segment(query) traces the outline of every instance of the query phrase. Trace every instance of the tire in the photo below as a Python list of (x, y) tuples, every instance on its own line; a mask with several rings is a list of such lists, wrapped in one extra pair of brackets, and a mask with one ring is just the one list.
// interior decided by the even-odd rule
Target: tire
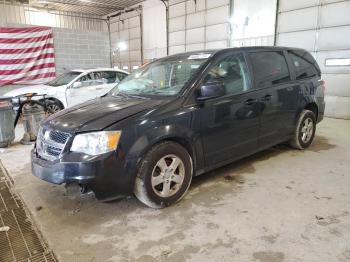
[(297, 122), (293, 137), (290, 141), (289, 144), (294, 148), (302, 150), (308, 148), (311, 144), (314, 138), (315, 133), (316, 129), (316, 117), (314, 113), (312, 111), (304, 109), (301, 113)]
[(46, 103), (46, 107), (48, 112), (49, 112), (50, 115), (58, 112), (64, 109), (62, 105), (59, 101), (52, 100), (48, 100)]
[(147, 153), (141, 162), (135, 181), (134, 194), (142, 203), (152, 208), (163, 208), (173, 204), (181, 199), (186, 193), (191, 183), (193, 170), (192, 160), (186, 149), (177, 143), (167, 141), (156, 145)]

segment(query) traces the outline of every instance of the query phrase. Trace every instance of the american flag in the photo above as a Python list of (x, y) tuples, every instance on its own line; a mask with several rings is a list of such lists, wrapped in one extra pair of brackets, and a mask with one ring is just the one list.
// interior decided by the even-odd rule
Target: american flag
[(36, 27), (16, 28), (0, 27), (0, 86), (10, 84), (40, 84), (45, 83), (55, 77), (55, 60), (52, 29), (48, 27)]

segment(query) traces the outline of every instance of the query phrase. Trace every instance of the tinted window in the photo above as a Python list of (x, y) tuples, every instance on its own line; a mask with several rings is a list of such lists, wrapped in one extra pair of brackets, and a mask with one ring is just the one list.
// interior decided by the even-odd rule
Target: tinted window
[(120, 82), (122, 80), (127, 76), (128, 76), (128, 74), (119, 72), (116, 73)]
[(288, 52), (295, 68), (296, 75), (296, 79), (302, 79), (311, 77), (315, 76), (319, 74), (319, 70), (316, 65), (316, 63), (312, 56), (307, 52), (305, 51), (294, 50)]
[(204, 82), (217, 81), (222, 81), (225, 87), (227, 94), (236, 94), (241, 93), (249, 89), (250, 89), (250, 83), (249, 76), (246, 63), (242, 54), (236, 55), (229, 56), (221, 60), (215, 65), (211, 68), (208, 74), (205, 78)]
[(263, 52), (251, 53), (250, 55), (252, 63), (254, 75), (256, 82), (258, 88), (262, 88), (281, 83), (287, 82), (290, 80), (290, 76), (286, 60), (282, 52), (276, 52), (273, 51), (269, 52)]

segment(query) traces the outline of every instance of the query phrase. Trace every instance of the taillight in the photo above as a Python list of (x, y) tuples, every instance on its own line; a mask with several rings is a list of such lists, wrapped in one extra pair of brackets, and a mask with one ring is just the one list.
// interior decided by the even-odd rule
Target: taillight
[(325, 93), (326, 87), (326, 85), (325, 80), (321, 79), (320, 81), (320, 85), (322, 89), (323, 93)]

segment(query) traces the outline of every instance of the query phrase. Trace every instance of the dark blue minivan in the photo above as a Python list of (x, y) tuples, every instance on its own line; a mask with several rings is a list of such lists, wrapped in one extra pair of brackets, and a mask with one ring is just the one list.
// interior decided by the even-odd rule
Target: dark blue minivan
[(321, 72), (314, 58), (305, 50), (293, 48), (273, 47), (250, 47), (208, 51), (200, 51), (173, 55), (155, 61), (142, 67), (127, 77), (105, 96), (56, 113), (42, 123), (35, 146), (32, 152), (32, 171), (35, 176), (52, 183), (78, 183), (84, 190), (91, 189), (99, 200), (108, 200), (133, 194), (143, 203), (154, 208), (160, 208), (173, 204), (184, 196), (190, 185), (192, 177), (278, 144), (285, 142), (298, 149), (306, 149), (312, 142), (315, 134), (316, 124), (322, 120), (325, 108), (324, 97), (324, 83), (321, 78)]

